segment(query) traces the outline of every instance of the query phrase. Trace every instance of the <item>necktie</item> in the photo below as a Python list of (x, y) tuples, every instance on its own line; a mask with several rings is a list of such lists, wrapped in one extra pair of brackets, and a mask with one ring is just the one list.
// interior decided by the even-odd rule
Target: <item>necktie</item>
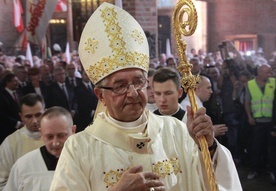
[(89, 93), (91, 93), (92, 95), (93, 92), (91, 87), (89, 83), (87, 86), (87, 87), (89, 91)]
[(63, 91), (68, 101), (68, 95), (65, 85), (63, 85), (65, 84), (61, 85)]
[(20, 103), (19, 102), (16, 91), (13, 91), (13, 97), (16, 103)]
[(75, 87), (74, 80), (75, 79), (71, 79), (71, 86), (74, 87)]

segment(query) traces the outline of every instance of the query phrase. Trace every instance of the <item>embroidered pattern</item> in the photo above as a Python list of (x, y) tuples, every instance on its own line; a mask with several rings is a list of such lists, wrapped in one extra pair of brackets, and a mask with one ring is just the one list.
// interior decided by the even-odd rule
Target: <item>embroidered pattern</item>
[[(167, 160), (159, 161), (156, 163), (152, 163), (152, 172), (156, 173), (158, 175), (162, 178), (166, 178), (165, 177), (170, 175), (173, 174), (177, 175), (178, 173), (182, 173), (181, 169), (181, 165), (179, 163), (178, 158), (172, 158)], [(106, 185), (106, 188), (110, 187), (114, 185), (118, 182), (122, 175), (127, 169), (119, 169), (115, 170), (111, 170), (108, 172), (104, 172), (103, 174), (105, 175), (103, 180)]]
[(145, 145), (145, 143), (144, 142), (140, 142), (140, 143), (136, 145), (139, 149), (142, 149)]
[[(105, 31), (109, 39), (109, 46), (112, 50), (113, 55), (107, 58), (102, 58), (99, 62), (90, 65), (87, 72), (89, 77), (93, 82), (97, 82), (105, 76), (113, 71), (127, 67), (134, 67), (143, 68), (144, 70), (148, 70), (148, 63), (149, 59), (147, 55), (141, 53), (135, 52), (130, 52), (126, 50), (126, 43), (123, 38), (121, 30), (122, 30), (119, 24), (116, 11), (112, 8), (106, 7), (105, 9), (101, 10), (102, 12), (101, 16), (103, 20), (105, 27)], [(93, 54), (99, 42), (94, 39), (88, 38), (86, 44), (85, 51)], [(132, 33), (131, 37), (133, 37), (138, 44), (142, 44), (144, 39), (141, 33), (136, 29)]]
[(107, 188), (116, 184), (119, 180), (122, 175), (122, 174), (124, 171), (123, 169), (119, 170), (121, 169), (117, 169), (116, 171), (112, 170), (111, 169), (108, 173), (104, 172), (105, 176), (104, 181), (106, 184), (106, 188)]
[(132, 34), (132, 36), (135, 40), (136, 41), (140, 44), (142, 44), (144, 39), (141, 33), (142, 32), (140, 32), (136, 29), (135, 29)]
[(137, 144), (136, 145), (137, 148), (142, 149), (146, 144), (147, 143), (151, 141), (152, 140), (148, 138), (148, 139), (143, 142), (141, 142)]
[(165, 160), (161, 162), (160, 161), (155, 164), (153, 164), (153, 168), (152, 168), (154, 173), (158, 174), (160, 177), (165, 178), (165, 176), (170, 175), (174, 173), (175, 175), (179, 173), (182, 173), (180, 164), (179, 163), (177, 158), (170, 158), (172, 159)]
[(86, 45), (85, 50), (91, 53), (94, 53), (95, 52), (95, 48), (98, 48), (96, 46), (98, 43), (98, 41), (97, 41), (93, 38), (94, 39), (88, 38), (86, 44), (85, 42)]

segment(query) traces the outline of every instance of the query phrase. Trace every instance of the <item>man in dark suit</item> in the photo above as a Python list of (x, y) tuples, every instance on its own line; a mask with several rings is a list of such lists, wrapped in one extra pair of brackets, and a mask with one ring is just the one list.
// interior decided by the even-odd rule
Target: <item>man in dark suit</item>
[(5, 87), (0, 90), (0, 127), (1, 131), (0, 136), (0, 143), (9, 135), (15, 131), (25, 125), (21, 122), (19, 113), (20, 111), (19, 104), (19, 100), (21, 96), (21, 92), (17, 91), (18, 84), (17, 77), (12, 73), (8, 73), (2, 80), (2, 82), (4, 86)]
[(93, 120), (94, 115), (97, 105), (98, 100), (95, 94), (94, 93), (94, 87), (90, 81), (90, 80), (84, 70), (82, 72), (82, 83), (78, 85), (75, 89), (75, 90), (77, 101), (79, 116), (77, 127), (77, 132), (84, 130)]
[(47, 108), (54, 106), (60, 106), (68, 110), (71, 114), (74, 120), (76, 120), (77, 105), (76, 102), (75, 95), (73, 89), (70, 85), (65, 82), (65, 72), (63, 68), (61, 67), (56, 67), (53, 74), (55, 82), (53, 84), (49, 86), (49, 89), (47, 101)]
[(18, 66), (15, 72), (16, 78), (17, 76), (18, 83), (18, 87), (21, 88), (25, 87), (27, 85), (28, 81), (28, 68), (22, 65), (20, 66)]
[(66, 68), (67, 75), (66, 79), (66, 83), (67, 83), (74, 87), (78, 86), (82, 83), (82, 79), (78, 77), (75, 76), (75, 73), (76, 69), (74, 64), (71, 63), (67, 65)]

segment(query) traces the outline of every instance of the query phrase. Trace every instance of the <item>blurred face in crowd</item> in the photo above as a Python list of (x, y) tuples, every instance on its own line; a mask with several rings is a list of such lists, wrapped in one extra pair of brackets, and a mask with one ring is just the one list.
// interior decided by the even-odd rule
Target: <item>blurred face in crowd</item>
[(151, 103), (149, 104), (155, 103), (154, 94), (153, 87), (153, 83), (152, 85), (153, 81), (153, 76), (149, 77), (148, 76), (148, 80), (149, 82), (147, 88), (148, 103)]
[(59, 70), (54, 72), (54, 77), (56, 81), (60, 83), (64, 83), (66, 78), (65, 71), (62, 69)]
[(12, 81), (7, 82), (6, 87), (11, 90), (13, 91), (17, 89), (18, 85), (19, 85), (17, 77), (15, 77), (10, 80)]
[[(123, 69), (112, 74), (105, 78), (100, 86), (109, 87), (113, 87), (111, 88), (125, 86), (125, 84), (130, 84), (127, 89), (127, 91), (123, 94), (117, 94), (110, 90), (101, 88), (97, 85), (94, 91), (100, 101), (105, 105), (110, 116), (117, 120), (125, 122), (129, 122), (134, 121), (140, 117), (144, 110), (145, 106), (147, 102), (147, 95), (146, 90), (147, 84), (146, 80), (147, 80), (145, 72), (139, 69)], [(140, 90), (136, 90), (132, 84), (141, 82), (141, 81), (145, 81), (144, 87)]]
[(66, 68), (67, 73), (69, 77), (74, 78), (75, 76), (75, 65), (73, 64), (68, 64)]
[(171, 115), (175, 113), (178, 109), (178, 98), (182, 97), (183, 91), (182, 89), (177, 87), (177, 85), (172, 81), (174, 80), (169, 79), (169, 80), (159, 83), (161, 82), (153, 82), (154, 93), (154, 97), (159, 110), (163, 115)]
[(27, 129), (33, 132), (35, 132), (39, 131), (39, 122), (40, 118), (44, 111), (44, 104), (38, 101), (34, 106), (30, 106), (23, 104), (21, 108), (21, 112), (20, 114), (22, 122), (25, 124)]
[(176, 64), (175, 59), (172, 58), (167, 61), (167, 66), (172, 68), (176, 68)]
[(213, 68), (209, 68), (209, 70), (208, 74), (212, 79), (214, 81), (218, 81), (218, 80), (220, 76), (220, 72), (218, 68), (216, 67), (211, 67)]
[(268, 80), (269, 77), (271, 77), (271, 68), (268, 64), (264, 64), (260, 66), (259, 66), (258, 70), (258, 74), (257, 78), (264, 82)]
[(41, 139), (44, 141), (47, 151), (51, 154), (58, 158), (60, 155), (65, 142), (69, 136), (75, 133), (76, 128), (77, 127), (72, 125), (72, 120), (69, 120), (66, 116), (62, 115), (58, 115), (60, 116), (53, 116), (50, 118), (46, 116), (42, 118), (40, 125)]
[(26, 67), (18, 67), (16, 73), (16, 75), (18, 79), (19, 80), (23, 82), (24, 81), (26, 81), (27, 77), (27, 72), (28, 74), (27, 69)]
[(199, 61), (200, 60), (197, 60), (191, 59), (190, 62), (193, 66), (191, 70), (191, 73), (195, 75), (200, 73), (201, 67)]
[(201, 78), (201, 82), (200, 83), (197, 87), (196, 90), (196, 94), (201, 101), (204, 102), (208, 101), (210, 97), (213, 92), (212, 91), (212, 87), (210, 81), (207, 77), (202, 76)]
[(84, 70), (82, 72), (82, 80), (87, 83), (91, 82), (90, 81), (90, 80), (88, 76)]
[(47, 65), (49, 69), (49, 72), (52, 73), (53, 73), (54, 68), (54, 64), (52, 60), (47, 60), (45, 63), (45, 65)]

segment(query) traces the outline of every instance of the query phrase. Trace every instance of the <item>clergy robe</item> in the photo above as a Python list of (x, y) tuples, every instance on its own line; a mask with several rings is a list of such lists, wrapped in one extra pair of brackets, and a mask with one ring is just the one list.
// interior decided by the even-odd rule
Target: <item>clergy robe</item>
[[(133, 166), (141, 164), (144, 171), (151, 171), (159, 175), (165, 185), (166, 191), (195, 191), (206, 190), (204, 183), (204, 176), (202, 173), (202, 162), (201, 153), (198, 147), (190, 136), (185, 124), (173, 117), (167, 116), (158, 116), (147, 111), (143, 114), (147, 116), (147, 128), (144, 136), (138, 137), (128, 135), (115, 125), (108, 122), (106, 114), (100, 113), (97, 117), (93, 125), (87, 127), (84, 131), (70, 137), (65, 144), (54, 176), (50, 191), (64, 190), (101, 191), (106, 190), (116, 184), (124, 171)], [(230, 153), (225, 147), (217, 143), (218, 145), (215, 155), (213, 157), (216, 179), (219, 185), (219, 190), (237, 191), (242, 190), (238, 175)]]
[(25, 154), (44, 145), (43, 141), (40, 140), (40, 133), (38, 132), (33, 133), (31, 132), (25, 126), (20, 129), (16, 131), (12, 134), (7, 137), (3, 142), (0, 147), (0, 190), (2, 190), (6, 183), (11, 169), (16, 160)]
[(37, 149), (30, 152), (18, 159), (12, 168), (10, 174), (8, 181), (3, 191), (49, 191), (49, 190), (54, 173), (54, 170), (48, 170), (42, 155), (41, 152), (40, 148)]

